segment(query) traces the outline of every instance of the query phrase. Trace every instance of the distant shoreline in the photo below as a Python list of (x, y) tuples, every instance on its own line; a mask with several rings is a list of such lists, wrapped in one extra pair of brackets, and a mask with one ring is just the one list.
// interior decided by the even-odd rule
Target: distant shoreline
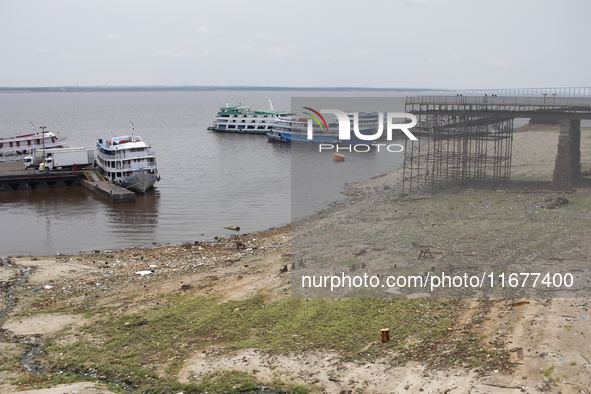
[(263, 87), (249, 86), (82, 86), (60, 86), (56, 87), (0, 87), (0, 92), (5, 93), (32, 92), (95, 92), (106, 91), (110, 92), (125, 91), (385, 91), (451, 91), (446, 89), (408, 88), (391, 88), (351, 87), (271, 87), (267, 86)]

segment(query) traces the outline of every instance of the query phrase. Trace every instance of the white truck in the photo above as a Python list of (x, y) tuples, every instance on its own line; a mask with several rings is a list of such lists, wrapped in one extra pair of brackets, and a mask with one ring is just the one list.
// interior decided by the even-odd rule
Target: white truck
[(38, 149), (33, 152), (33, 155), (29, 156), (25, 159), (25, 167), (38, 166), (40, 171), (59, 169), (75, 169), (79, 167), (85, 167), (94, 163), (94, 152), (92, 149), (80, 148), (54, 148), (45, 150), (45, 159), (43, 156), (43, 149)]

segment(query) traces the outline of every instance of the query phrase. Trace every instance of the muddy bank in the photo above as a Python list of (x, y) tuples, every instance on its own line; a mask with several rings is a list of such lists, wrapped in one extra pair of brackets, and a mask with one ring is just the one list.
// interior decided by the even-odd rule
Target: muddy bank
[[(407, 300), (390, 300), (382, 291), (363, 301), (297, 300), (291, 299), (291, 228), (286, 227), (214, 242), (122, 251), (102, 251), (71, 256), (11, 258), (16, 268), (31, 272), (26, 281), (14, 286), (13, 302), (2, 292), (2, 303), (14, 302), (2, 323), (2, 350), (4, 367), (0, 374), (0, 392), (58, 384), (59, 371), (84, 370), (142, 392), (177, 393), (217, 379), (219, 392), (267, 386), (283, 392), (453, 392), (491, 393), (506, 392), (587, 392), (591, 386), (588, 299), (523, 299)], [(587, 226), (591, 209), (589, 190), (582, 188), (566, 195), (572, 203), (550, 210), (540, 206), (555, 193), (538, 183), (532, 187), (527, 179), (550, 180), (557, 138), (556, 132), (540, 139), (541, 132), (515, 134), (513, 175), (525, 178), (518, 194), (508, 184), (502, 192), (474, 189), (451, 195), (419, 195), (413, 200), (400, 200), (393, 192), (400, 170), (384, 174), (362, 183), (349, 185), (350, 198), (304, 221), (312, 238), (350, 266), (387, 251), (401, 262), (416, 262), (423, 245), (429, 245), (433, 254), (428, 265), (469, 264), (482, 257), (500, 261), (522, 256), (551, 265), (567, 262), (585, 264), (591, 243)], [(35, 361), (54, 377), (32, 378), (20, 361), (31, 340), (44, 343), (44, 354)], [(392, 327), (392, 341), (383, 345), (378, 339), (382, 324)], [(346, 241), (370, 232), (383, 234), (366, 239), (362, 249)], [(92, 390), (81, 386), (60, 386), (60, 392)], [(396, 233), (402, 213), (409, 234)], [(539, 230), (517, 231), (523, 221)], [(228, 389), (220, 389), (222, 379), (233, 383)], [(2, 282), (12, 279), (2, 267)], [(582, 157), (588, 157), (589, 145), (584, 143)], [(412, 333), (405, 333), (405, 327), (415, 325)]]

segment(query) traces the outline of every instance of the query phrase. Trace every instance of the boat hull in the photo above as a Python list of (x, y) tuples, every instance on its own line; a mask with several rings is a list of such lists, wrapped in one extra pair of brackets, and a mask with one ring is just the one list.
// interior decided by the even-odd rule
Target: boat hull
[(218, 133), (225, 133), (246, 134), (255, 134), (262, 135), (268, 133), (268, 130), (244, 129), (222, 129), (214, 127), (208, 127), (207, 131), (210, 131)]
[(158, 180), (158, 176), (155, 174), (134, 174), (134, 175), (124, 178), (122, 182), (118, 184), (120, 186), (133, 191), (140, 194), (144, 194), (148, 190), (153, 187), (157, 180)]
[(266, 133), (267, 139), (271, 142), (290, 143), (291, 143), (291, 139), (287, 137), (280, 133), (273, 132), (271, 133)]

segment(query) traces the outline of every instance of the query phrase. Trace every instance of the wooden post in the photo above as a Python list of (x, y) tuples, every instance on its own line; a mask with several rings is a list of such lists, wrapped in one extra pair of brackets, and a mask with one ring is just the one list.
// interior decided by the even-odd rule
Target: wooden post
[(390, 329), (388, 328), (382, 328), (380, 331), (381, 337), (381, 341), (382, 343), (389, 342), (390, 338), (389, 337), (389, 333)]

